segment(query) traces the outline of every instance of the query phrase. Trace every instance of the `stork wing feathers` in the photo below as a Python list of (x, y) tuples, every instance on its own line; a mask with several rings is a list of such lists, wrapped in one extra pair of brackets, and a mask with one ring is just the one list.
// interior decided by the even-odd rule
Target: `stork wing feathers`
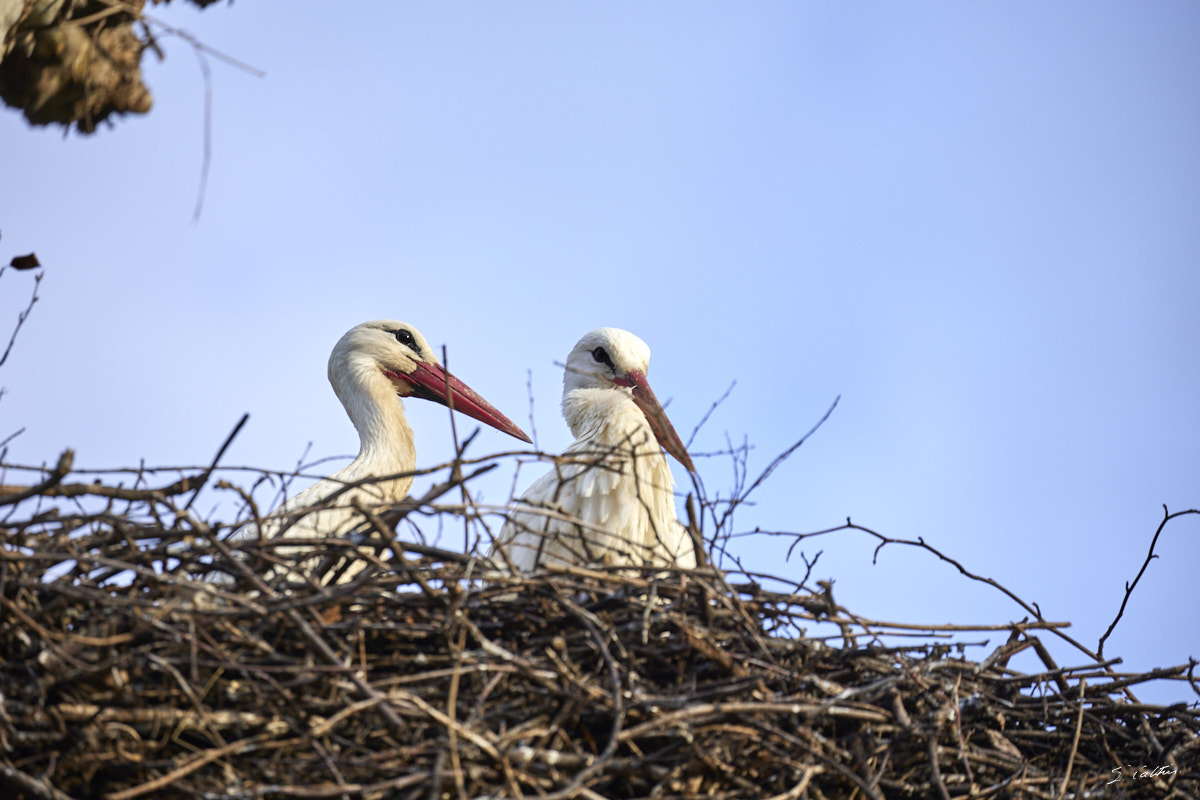
[(672, 478), (665, 459), (656, 446), (600, 448), (585, 439), (570, 446), (556, 465), (531, 486), (510, 515), (497, 543), (519, 571), (529, 571), (541, 564), (603, 562), (613, 564), (695, 566), (691, 542), (675, 515)]

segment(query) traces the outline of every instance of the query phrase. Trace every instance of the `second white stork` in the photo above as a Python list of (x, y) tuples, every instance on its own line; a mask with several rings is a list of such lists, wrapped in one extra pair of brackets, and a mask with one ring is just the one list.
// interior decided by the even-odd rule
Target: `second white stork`
[(646, 379), (651, 351), (636, 335), (616, 328), (600, 328), (585, 335), (569, 354), (565, 367), (562, 412), (575, 439), (550, 471), (535, 482), (512, 509), (491, 553), (493, 560), (527, 573), (546, 563), (695, 567), (694, 543), (676, 516), (673, 478), (662, 447), (691, 472), (694, 464)]
[[(416, 458), (413, 434), (405, 416), (401, 398), (416, 397), (445, 405), (526, 442), (531, 441), (524, 432), (468, 386), (444, 370), (426, 340), (413, 326), (393, 320), (378, 320), (357, 325), (342, 336), (333, 349), (328, 364), (328, 378), (360, 436), (360, 452), (349, 465), (292, 497), (263, 522), (264, 537), (324, 537), (344, 535), (365, 522), (352, 506), (356, 500), (367, 506), (400, 502), (411, 487)], [(253, 525), (238, 531), (236, 539), (247, 539), (259, 534)]]

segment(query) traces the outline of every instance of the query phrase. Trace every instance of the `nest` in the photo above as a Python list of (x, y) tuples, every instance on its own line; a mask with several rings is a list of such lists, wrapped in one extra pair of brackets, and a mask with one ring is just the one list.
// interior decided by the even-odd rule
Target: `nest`
[[(142, 13), (146, 0), (27, 0), (16, 3), (16, 17), (0, 27), (0, 99), (12, 107), (21, 109), (30, 124), (40, 126), (55, 124), (76, 128), (83, 133), (94, 133), (98, 124), (113, 115), (149, 112), (153, 97), (143, 81), (141, 62), (144, 51), (149, 48), (162, 55)], [(216, 0), (188, 0), (202, 9)]]
[[(912, 627), (865, 622), (836, 604), (828, 592), (781, 591), (716, 570), (608, 570), (562, 566), (531, 577), (506, 577), (477, 558), (401, 540), (395, 533), (402, 519), (464, 513), (430, 505), (459, 478), (400, 508), (363, 518), (385, 560), (342, 541), (308, 541), (316, 553), (371, 562), (349, 583), (283, 579), (268, 586), (260, 577), (281, 561), (270, 542), (242, 542), (234, 554), (218, 529), (196, 518), (185, 503), (206, 474), (155, 489), (62, 484), (63, 464), (44, 481), (7, 494), (0, 573), (0, 796), (22, 800), (170, 798), (705, 798), (1200, 797), (1200, 715), (1183, 704), (1162, 707), (1136, 703), (1128, 687), (1184, 668), (1121, 677), (1108, 662), (1059, 669), (1037, 639), (1050, 622), (1000, 624), (1008, 640), (977, 662), (928, 631), (915, 644), (887, 645), (888, 636), (913, 635)], [(1028, 647), (1043, 655), (1045, 671), (1024, 675), (1006, 666), (1011, 655)], [(86, 511), (81, 494), (103, 503)], [(833, 625), (830, 636), (803, 634)], [(206, 570), (233, 577), (206, 581)]]

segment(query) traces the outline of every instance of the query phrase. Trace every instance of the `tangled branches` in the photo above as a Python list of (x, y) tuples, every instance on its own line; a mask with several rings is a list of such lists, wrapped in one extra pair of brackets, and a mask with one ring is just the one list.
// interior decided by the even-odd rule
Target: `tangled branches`
[[(281, 561), (275, 542), (243, 542), (232, 552), (217, 527), (196, 518), (185, 506), (203, 471), (155, 489), (43, 481), (5, 517), (0, 567), (0, 793), (19, 798), (502, 797), (773, 797), (1188, 797), (1200, 795), (1200, 715), (1182, 705), (1165, 708), (1132, 702), (1121, 690), (1164, 675), (1190, 675), (1195, 664), (1131, 676), (1113, 672), (1114, 660), (1059, 668), (1047, 656), (1036, 634), (1062, 625), (1044, 620), (1007, 624), (1009, 640), (978, 662), (937, 641), (939, 631), (860, 619), (822, 592), (780, 592), (712, 570), (611, 570), (553, 566), (539, 575), (514, 578), (469, 555), (406, 541), (396, 532), (406, 519), (461, 519), (470, 509), (432, 505), (478, 470), (460, 470), (421, 499), (384, 513), (364, 508), (364, 539), (289, 541), (338, 558), (366, 558), (372, 565), (346, 584), (310, 579), (266, 584), (259, 576)], [(1043, 655), (1045, 671), (1024, 675), (1006, 666), (1014, 653), (1027, 647)], [(89, 487), (100, 508), (52, 503), (55, 497), (78, 503)], [(831, 625), (834, 636), (811, 635)]]

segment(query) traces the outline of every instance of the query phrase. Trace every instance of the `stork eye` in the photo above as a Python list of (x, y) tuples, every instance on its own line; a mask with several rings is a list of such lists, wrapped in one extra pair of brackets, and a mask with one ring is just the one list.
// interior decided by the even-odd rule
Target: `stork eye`
[(603, 347), (597, 347), (591, 352), (596, 362), (612, 367), (613, 365), (610, 357)]
[(404, 329), (398, 329), (392, 332), (395, 338), (399, 343), (408, 347), (420, 355), (420, 349), (416, 342), (415, 338), (412, 333)]

